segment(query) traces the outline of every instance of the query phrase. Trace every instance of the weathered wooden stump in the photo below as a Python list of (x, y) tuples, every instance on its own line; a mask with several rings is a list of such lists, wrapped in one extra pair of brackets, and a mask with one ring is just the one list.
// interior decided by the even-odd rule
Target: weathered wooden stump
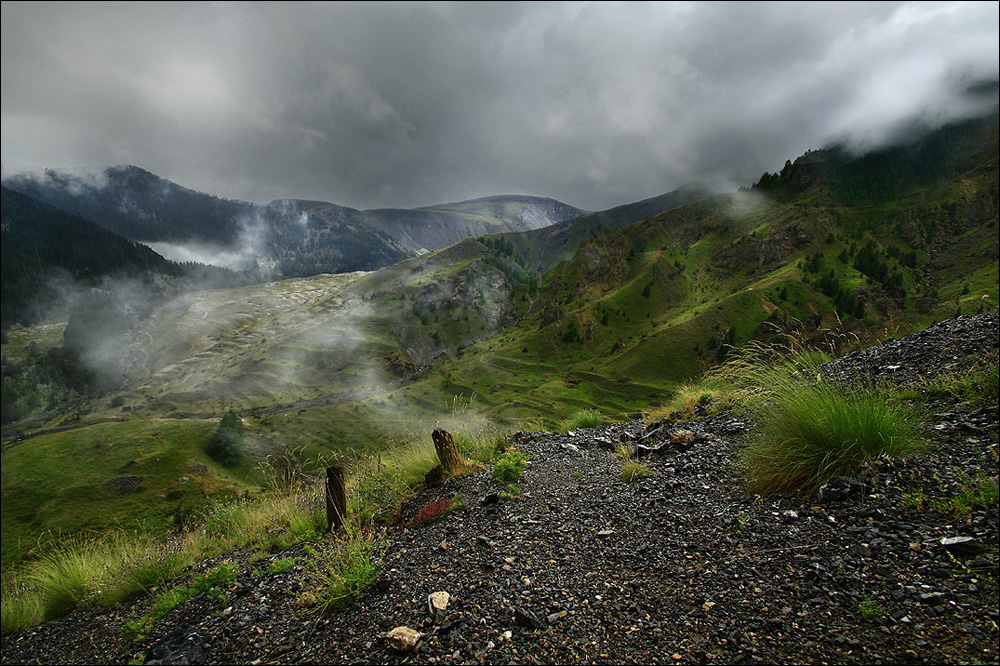
[(340, 465), (327, 467), (326, 486), (326, 507), (328, 527), (327, 531), (333, 529), (338, 530), (344, 525), (347, 505), (346, 494), (346, 486), (344, 478), (344, 467)]
[(432, 432), (432, 439), (434, 443), (437, 455), (446, 473), (451, 474), (459, 472), (463, 465), (460, 455), (455, 444), (452, 436), (448, 431), (441, 429), (437, 429)]

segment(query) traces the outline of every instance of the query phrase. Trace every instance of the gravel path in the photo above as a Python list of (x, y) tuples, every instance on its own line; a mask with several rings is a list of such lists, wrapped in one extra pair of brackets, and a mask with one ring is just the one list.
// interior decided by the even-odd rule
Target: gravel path
[[(518, 484), (522, 496), (490, 502), (503, 487), (484, 472), (451, 479), (414, 497), (404, 509), (403, 523), (436, 498), (461, 494), (466, 506), (414, 529), (388, 528), (389, 547), (380, 578), (349, 609), (323, 614), (296, 605), (304, 590), (306, 552), (301, 547), (249, 565), (249, 552), (227, 556), (240, 565), (240, 576), (223, 605), (196, 596), (161, 619), (148, 638), (136, 643), (121, 637), (123, 621), (148, 611), (148, 599), (136, 599), (112, 612), (81, 611), (2, 640), (3, 663), (124, 663), (139, 656), (152, 663), (992, 663), (998, 661), (998, 509), (992, 504), (964, 516), (907, 507), (902, 495), (921, 489), (928, 501), (952, 495), (957, 471), (972, 473), (977, 464), (996, 477), (998, 408), (940, 402), (926, 429), (928, 451), (910, 460), (876, 460), (857, 480), (860, 493), (845, 499), (785, 496), (758, 498), (743, 492), (731, 466), (737, 449), (754, 430), (749, 416), (724, 414), (679, 424), (665, 424), (645, 443), (684, 439), (687, 443), (646, 459), (654, 475), (626, 484), (612, 448), (648, 432), (640, 421), (562, 434), (532, 433), (518, 439), (531, 464)], [(906, 380), (966, 363), (999, 346), (996, 314), (947, 321), (912, 338), (850, 355), (831, 364), (830, 372), (854, 373), (860, 368)], [(386, 633), (402, 625), (426, 634), (413, 651), (402, 652), (390, 646)], [(428, 611), (428, 594), (447, 591), (448, 607), (432, 619)], [(298, 564), (287, 573), (267, 573), (270, 560), (292, 556)]]

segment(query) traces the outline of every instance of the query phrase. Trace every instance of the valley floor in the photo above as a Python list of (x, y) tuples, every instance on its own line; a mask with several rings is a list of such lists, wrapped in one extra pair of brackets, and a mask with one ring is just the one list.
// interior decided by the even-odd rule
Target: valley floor
[[(485, 471), (454, 478), (411, 499), (400, 522), (410, 521), (421, 507), (440, 497), (461, 494), (465, 507), (416, 528), (390, 527), (384, 569), (374, 584), (349, 609), (323, 614), (300, 606), (306, 553), (302, 547), (250, 564), (249, 553), (231, 553), (241, 572), (223, 605), (197, 596), (173, 610), (139, 643), (122, 637), (123, 622), (147, 612), (149, 599), (136, 599), (112, 612), (82, 611), (2, 640), (3, 663), (189, 663), (996, 663), (998, 659), (998, 506), (978, 506), (965, 516), (915, 507), (903, 499), (921, 489), (928, 506), (955, 491), (946, 481), (985, 463), (987, 474), (996, 476), (998, 408), (941, 402), (926, 429), (929, 449), (909, 460), (878, 459), (859, 478), (865, 490), (848, 499), (784, 496), (759, 498), (744, 492), (731, 466), (740, 443), (754, 434), (752, 416), (723, 414), (684, 423), (664, 424), (654, 441), (667, 441), (682, 428), (692, 448), (647, 458), (654, 475), (627, 484), (612, 449), (647, 432), (639, 421), (562, 434), (531, 433), (518, 438), (531, 463), (518, 483), (521, 496), (483, 501), (504, 488)], [(958, 338), (984, 321), (987, 344), (996, 349), (996, 315), (945, 324), (938, 334)], [(391, 648), (385, 633), (401, 625), (426, 634), (412, 653)], [(439, 590), (452, 596), (445, 612), (435, 619), (428, 615), (428, 595)], [(268, 573), (269, 560), (295, 556), (297, 565), (285, 573)], [(942, 344), (930, 334), (912, 349)], [(876, 356), (870, 367), (889, 367)], [(905, 371), (920, 373), (917, 359)]]

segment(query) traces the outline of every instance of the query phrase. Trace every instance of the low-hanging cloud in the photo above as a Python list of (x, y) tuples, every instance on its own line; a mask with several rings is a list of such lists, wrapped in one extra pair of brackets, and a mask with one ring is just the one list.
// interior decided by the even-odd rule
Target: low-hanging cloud
[(772, 3), (476, 3), (213, 3), (179, 4), (4, 3), (2, 10), (2, 159), (4, 167), (134, 164), (198, 190), (262, 203), (277, 198), (319, 199), (359, 208), (417, 206), (501, 193), (547, 195), (595, 211), (655, 195), (696, 180), (746, 185), (808, 149), (841, 140), (861, 151), (898, 138), (915, 125), (932, 126), (996, 107), (998, 95), (970, 96), (963, 91), (979, 81), (998, 81), (998, 6), (996, 2)]

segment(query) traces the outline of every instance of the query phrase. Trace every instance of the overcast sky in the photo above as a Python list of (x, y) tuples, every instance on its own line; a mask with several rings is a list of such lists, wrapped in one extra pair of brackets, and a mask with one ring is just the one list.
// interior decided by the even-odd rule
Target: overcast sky
[(276, 198), (312, 198), (360, 208), (413, 207), (503, 193), (547, 195), (593, 211), (665, 193), (694, 180), (709, 179), (735, 187), (752, 183), (764, 170), (774, 171), (806, 150), (843, 138), (863, 147), (878, 144), (919, 118), (930, 124), (969, 115), (997, 102), (996, 92), (976, 101), (961, 92), (974, 81), (1000, 79), (1000, 2), (599, 3), (176, 3), (4, 2), (2, 6), (2, 162), (5, 175), (22, 166), (60, 167), (135, 164), (195, 190), (263, 203)]

